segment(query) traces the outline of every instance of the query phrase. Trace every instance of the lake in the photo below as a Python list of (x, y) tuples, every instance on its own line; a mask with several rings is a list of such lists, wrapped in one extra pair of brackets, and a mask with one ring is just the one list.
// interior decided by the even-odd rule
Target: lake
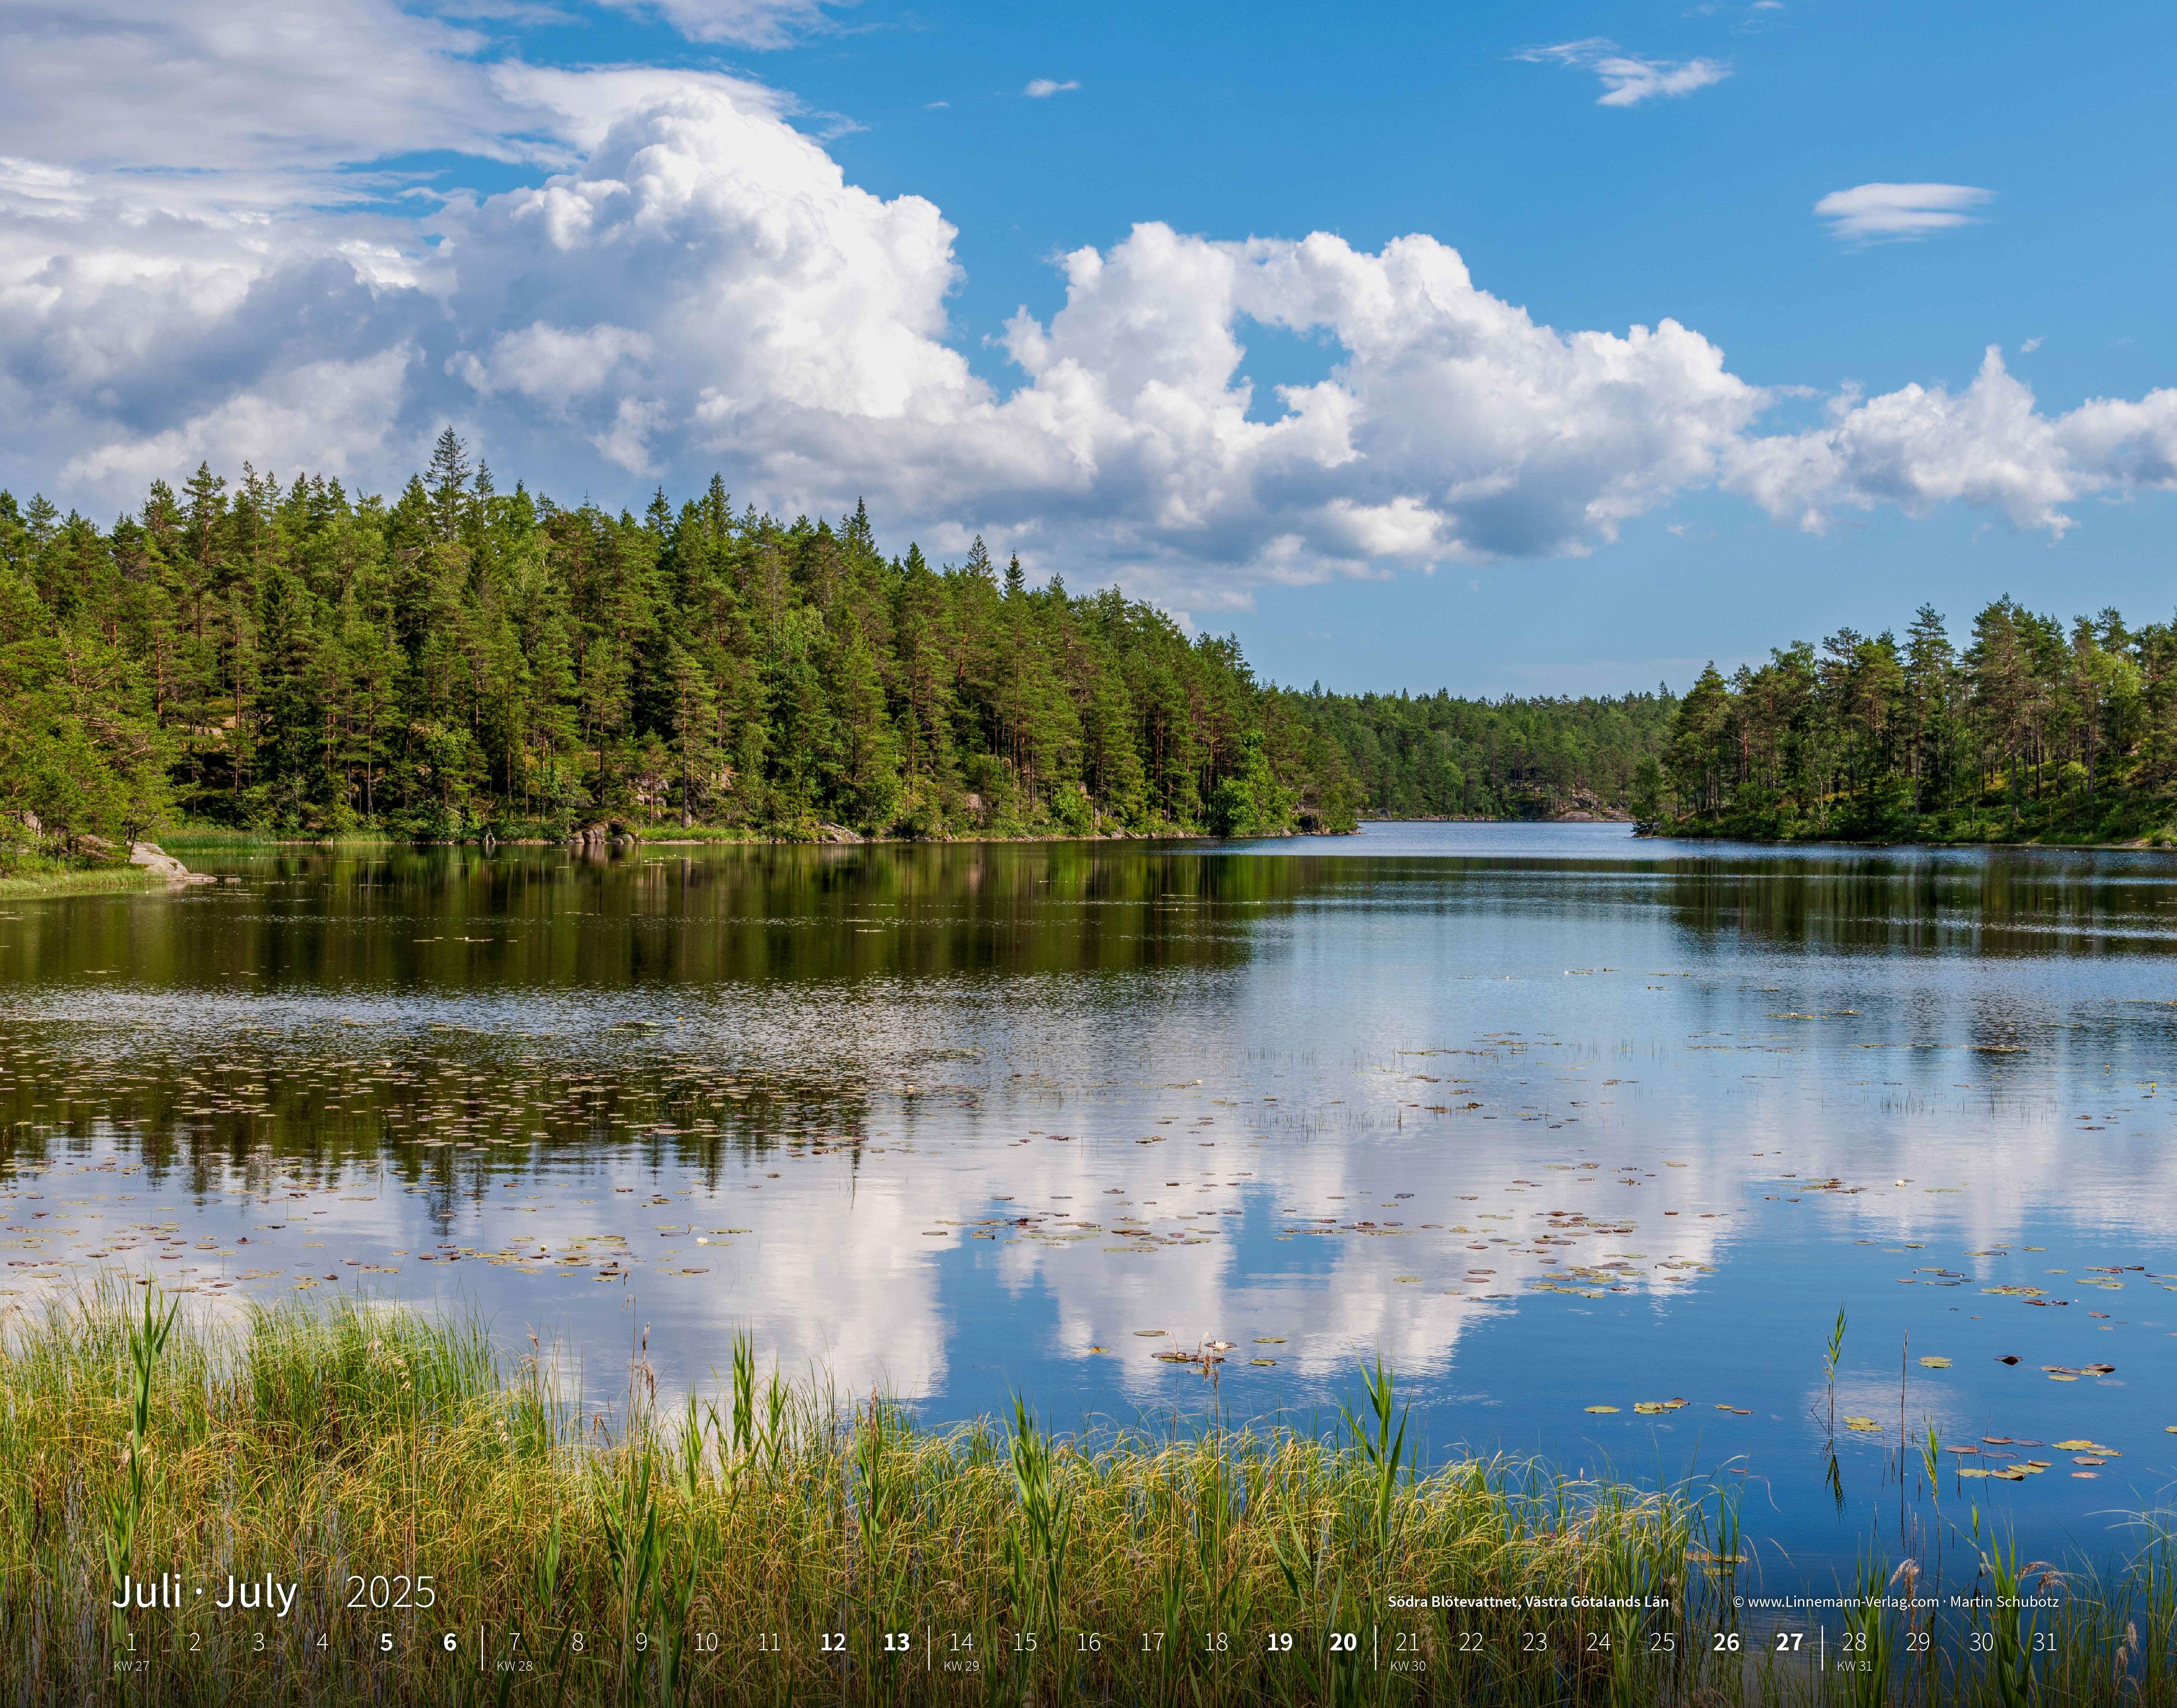
[[(1766, 1580), (1823, 1580), (1873, 1547), (1917, 1547), (1923, 1432), (1938, 1432), (1946, 1512), (1972, 1504), (2038, 1557), (2120, 1552), (2177, 1473), (2176, 858), (2143, 853), (1741, 848), (1634, 839), (1621, 826), (1377, 825), (1354, 838), (1273, 843), (702, 848), (293, 850), (191, 860), (237, 881), (178, 892), (17, 902), (0, 909), (0, 1302), (21, 1309), (101, 1275), (152, 1276), (207, 1307), (361, 1292), (483, 1310), (508, 1349), (551, 1348), (570, 1391), (609, 1406), (641, 1357), (665, 1394), (710, 1383), (740, 1331), (788, 1372), (821, 1371), (843, 1395), (887, 1389), (938, 1422), (1031, 1402), (1057, 1427), (1255, 1417), (1326, 1427), (1377, 1355), (1393, 1365), (1432, 1459), (1498, 1450), (1650, 1482), (1712, 1476), (1735, 1492)], [(1230, 1343), (1214, 1365), (1159, 1361), (1213, 1341)], [(1832, 1390), (1825, 1350), (1841, 1306), (1847, 1320)]]

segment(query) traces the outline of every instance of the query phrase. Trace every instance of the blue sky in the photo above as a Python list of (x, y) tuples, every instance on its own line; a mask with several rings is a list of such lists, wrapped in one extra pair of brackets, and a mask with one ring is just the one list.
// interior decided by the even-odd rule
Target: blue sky
[(736, 493), (789, 511), (869, 494), (885, 538), (954, 555), (975, 531), (1078, 587), (1114, 581), (1241, 639), (1267, 675), (1339, 686), (1576, 693), (1647, 685), (1839, 626), (1901, 624), (1923, 597), (1959, 620), (2001, 591), (2065, 614), (2107, 605), (2166, 618), (2177, 445), (2165, 8), (1844, 5), (1056, 8), (668, 0), (649, 8), (475, 4), (462, 12), (331, 0), (303, 25), (270, 0), (0, 6), (0, 483), (106, 513), (195, 463), (330, 467), (361, 486), (394, 484), (449, 418), (505, 472), (618, 503), (723, 472)]

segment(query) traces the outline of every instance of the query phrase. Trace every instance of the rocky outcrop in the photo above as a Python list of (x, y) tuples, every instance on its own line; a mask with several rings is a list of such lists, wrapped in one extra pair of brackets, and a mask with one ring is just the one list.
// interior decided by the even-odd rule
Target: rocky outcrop
[(577, 854), (602, 856), (614, 848), (632, 848), (638, 840), (626, 824), (616, 821), (595, 821), (571, 831), (567, 839), (569, 847)]
[(129, 846), (129, 863), (163, 877), (170, 886), (211, 883), (218, 881), (212, 875), (192, 873), (181, 861), (163, 851), (157, 844), (146, 842), (132, 842)]
[(1568, 823), (1601, 822), (1630, 822), (1632, 816), (1621, 808), (1607, 804), (1586, 790), (1575, 790), (1546, 816), (1551, 821)]

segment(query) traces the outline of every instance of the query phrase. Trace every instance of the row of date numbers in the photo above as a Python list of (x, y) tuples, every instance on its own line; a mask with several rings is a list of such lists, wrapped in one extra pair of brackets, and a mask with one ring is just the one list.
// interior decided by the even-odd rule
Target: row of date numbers
[[(1328, 1630), (1309, 1635), (1283, 1629), (1263, 1632), (1260, 1653), (1272, 1656), (1320, 1653), (1338, 1656), (1380, 1656), (1388, 1634), (1389, 1653), (1399, 1658), (1419, 1657), (1422, 1647), (1418, 1633), (1370, 1629), (1365, 1644), (1359, 1630)], [(975, 1633), (888, 1630), (870, 1634), (868, 1651), (901, 1660), (941, 1656), (948, 1659), (973, 1658), (979, 1651)], [(1778, 1655), (1798, 1655), (1814, 1648), (1847, 1656), (1868, 1651), (1870, 1633), (1849, 1629), (1840, 1631), (1776, 1629), (1758, 1642)], [(471, 1634), (447, 1631), (434, 1645), (449, 1656), (469, 1651), (484, 1665), (490, 1657), (526, 1659), (537, 1647), (517, 1629), (493, 1632), (487, 1629)], [(1538, 1656), (1558, 1651), (1558, 1634), (1543, 1629), (1523, 1630), (1492, 1642), (1487, 1633), (1461, 1629), (1450, 1634), (1452, 1652), (1474, 1656), (1498, 1649)], [(1186, 1650), (1211, 1658), (1246, 1652), (1230, 1632), (1192, 1633), (1198, 1644), (1171, 1644), (1172, 1654)], [(1000, 1651), (1026, 1657), (1061, 1648), (1034, 1631), (1014, 1630), (991, 1641)], [(602, 1651), (587, 1632), (577, 1629), (553, 1633), (550, 1646), (569, 1659), (592, 1658)], [(1099, 1656), (1128, 1647), (1116, 1634), (1084, 1630), (1069, 1632), (1077, 1656)], [(1654, 1656), (1677, 1653), (1678, 1633), (1650, 1630), (1632, 1634), (1634, 1646)], [(847, 1658), (856, 1650), (844, 1629), (814, 1633), (819, 1655)], [(1591, 1654), (1611, 1654), (1617, 1634), (1603, 1629), (1574, 1634), (1569, 1645)], [(1710, 1652), (1725, 1656), (1757, 1646), (1735, 1630), (1709, 1632)], [(363, 1634), (368, 1652), (390, 1656), (414, 1639), (382, 1631)], [(756, 1654), (783, 1655), (787, 1645), (780, 1633), (763, 1631), (745, 1640)], [(696, 1657), (720, 1653), (722, 1639), (715, 1631), (696, 1631), (690, 1638), (689, 1648)], [(304, 1652), (330, 1653), (330, 1636), (321, 1631), (297, 1633), (292, 1642)], [(171, 1646), (177, 1654), (204, 1651), (202, 1631), (176, 1632)], [(1933, 1634), (1923, 1629), (1901, 1633), (1906, 1652), (1923, 1655), (1932, 1647)], [(1138, 1654), (1167, 1653), (1165, 1631), (1138, 1632)], [(1961, 1634), (1965, 1647), (1976, 1653), (1994, 1648), (1994, 1634), (1975, 1629)], [(2054, 1654), (2059, 1647), (2055, 1633), (2035, 1631), (2028, 1637), (2032, 1654)], [(248, 1633), (244, 1654), (268, 1653), (265, 1632)], [(138, 1654), (135, 1634), (130, 1631), (115, 1656), (117, 1664)], [(657, 1640), (639, 1629), (630, 1639), (638, 1654), (649, 1651)]]

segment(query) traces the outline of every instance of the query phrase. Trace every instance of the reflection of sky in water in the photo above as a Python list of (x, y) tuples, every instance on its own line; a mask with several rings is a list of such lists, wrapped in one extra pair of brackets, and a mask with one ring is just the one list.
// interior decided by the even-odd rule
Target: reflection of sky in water
[[(2038, 1547), (2100, 1546), (2114, 1511), (2156, 1504), (2177, 1463), (2169, 1121), (2177, 864), (2147, 855), (1735, 850), (1635, 843), (1614, 827), (1421, 826), (1233, 854), (1186, 846), (671, 851), (596, 865), (531, 850), (247, 860), (243, 884), (181, 896), (14, 903), (0, 919), (0, 1110), (14, 1138), (1, 1237), (15, 1302), (98, 1268), (127, 1268), (224, 1300), (351, 1285), (485, 1307), (505, 1340), (558, 1340), (594, 1398), (614, 1395), (642, 1327), (664, 1383), (707, 1382), (741, 1327), (790, 1369), (820, 1364), (848, 1390), (885, 1385), (942, 1418), (1000, 1406), (1018, 1389), (1056, 1416), (1324, 1411), (1350, 1393), (1353, 1361), (1380, 1350), (1410, 1383), (1427, 1436), (1651, 1475), (1743, 1465), (1750, 1529), (1847, 1558), (1904, 1421), (1955, 1443), (2092, 1438), (2124, 1455), (2074, 1482), (2068, 1454), (2029, 1483), (1966, 1485)], [(1820, 1345), (1840, 1301), (1851, 1314), (1837, 1410), (1883, 1424), (1840, 1443), (1852, 1521), (1836, 1530), (1823, 1491)], [(1215, 1390), (1152, 1352), (1230, 1340)], [(1683, 1397), (1682, 1411), (1639, 1416), (1634, 1402)], [(2117, 1369), (2057, 1383), (2040, 1366)]]

